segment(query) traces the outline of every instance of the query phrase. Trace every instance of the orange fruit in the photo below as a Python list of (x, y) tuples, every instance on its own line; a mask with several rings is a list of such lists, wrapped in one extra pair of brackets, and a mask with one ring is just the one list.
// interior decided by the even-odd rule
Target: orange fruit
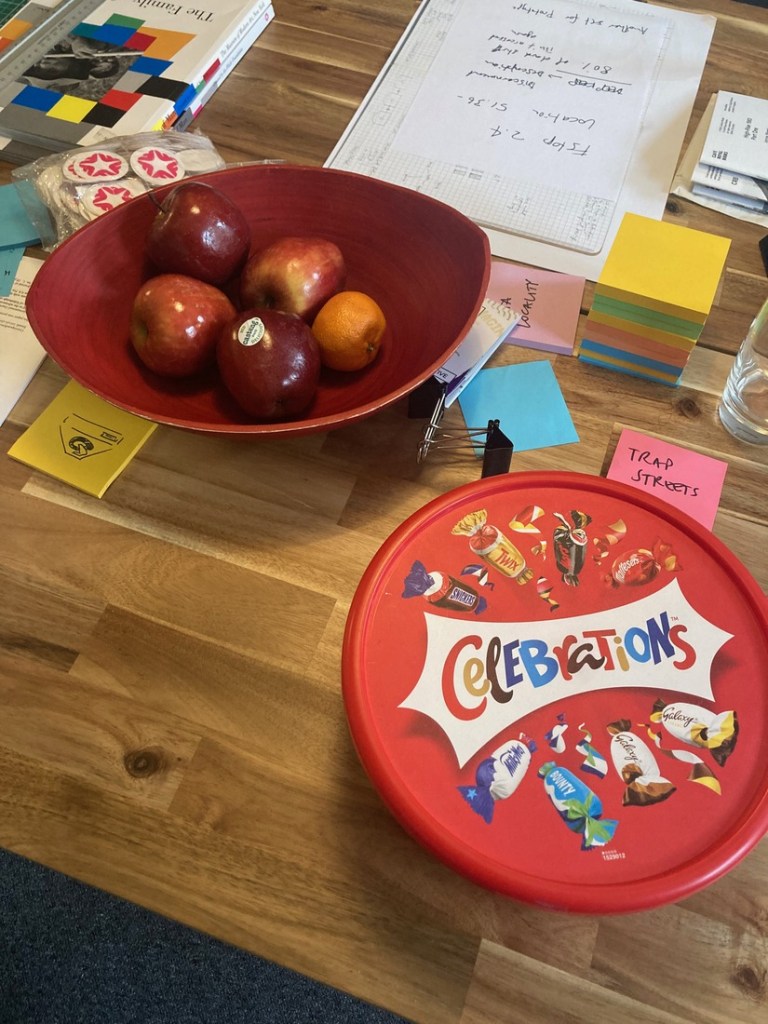
[(321, 307), (312, 324), (312, 331), (318, 343), (322, 364), (331, 369), (345, 371), (359, 370), (371, 363), (378, 353), (386, 325), (385, 316), (375, 300), (363, 292), (348, 290), (336, 293)]

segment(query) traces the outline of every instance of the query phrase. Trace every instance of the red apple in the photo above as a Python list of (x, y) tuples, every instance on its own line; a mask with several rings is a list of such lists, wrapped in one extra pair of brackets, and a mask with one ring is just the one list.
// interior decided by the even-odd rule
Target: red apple
[(308, 325), (296, 314), (271, 309), (255, 308), (244, 312), (221, 331), (217, 349), (217, 361), (224, 384), (238, 403), (246, 412), (260, 420), (275, 420), (294, 417), (302, 413), (312, 402), (319, 384), (320, 360), (318, 345)]
[(185, 274), (215, 285), (223, 284), (238, 273), (247, 259), (251, 237), (250, 226), (240, 208), (225, 194), (206, 183), (192, 180), (177, 185), (164, 197), (150, 226), (146, 242), (146, 254), (160, 272)]
[(151, 278), (142, 285), (133, 302), (130, 321), (130, 339), (141, 361), (150, 369), (163, 376), (182, 377), (197, 373), (214, 362), (217, 342), (222, 329), (237, 316), (237, 311), (227, 296), (214, 286), (194, 278), (178, 274), (163, 274)]
[(343, 254), (336, 244), (323, 238), (304, 236), (286, 236), (255, 252), (247, 261), (240, 275), (240, 295), (242, 308), (259, 307), (274, 308), (299, 315), (309, 323), (325, 302), (344, 286), (346, 270)]

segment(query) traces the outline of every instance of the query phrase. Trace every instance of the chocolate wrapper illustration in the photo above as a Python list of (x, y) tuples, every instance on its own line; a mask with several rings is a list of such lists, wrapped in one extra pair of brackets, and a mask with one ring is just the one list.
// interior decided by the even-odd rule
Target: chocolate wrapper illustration
[(446, 573), (427, 570), (422, 562), (416, 560), (404, 581), (403, 599), (422, 595), (433, 606), (457, 611), (472, 612), (480, 614), (487, 609), (487, 601), (467, 584)]
[(584, 759), (580, 767), (582, 771), (595, 775), (600, 778), (604, 778), (607, 773), (608, 767), (606, 759), (600, 753), (592, 744), (592, 733), (586, 728), (585, 723), (581, 723), (578, 728), (583, 734), (583, 738), (576, 746), (576, 751), (583, 756)]
[(567, 769), (560, 767), (554, 762), (547, 762), (539, 768), (538, 773), (543, 780), (545, 790), (555, 808), (570, 830), (582, 835), (582, 849), (586, 850), (607, 845), (613, 839), (619, 822), (610, 818), (602, 820), (603, 808), (600, 799), (576, 776)]
[(536, 750), (535, 742), (522, 735), (521, 738), (508, 741), (480, 763), (476, 771), (476, 782), (474, 786), (459, 786), (458, 790), (474, 811), (482, 817), (488, 824), (492, 823), (496, 801), (507, 799), (515, 792), (530, 766), (531, 752)]
[(486, 566), (478, 564), (468, 564), (461, 571), (462, 576), (467, 575), (475, 577), (478, 586), (487, 587), (493, 591), (495, 584), (489, 579), (489, 570)]
[(595, 549), (593, 556), (595, 562), (600, 563), (609, 555), (611, 547), (619, 543), (626, 536), (627, 528), (623, 520), (619, 519), (599, 532), (597, 536), (593, 536), (593, 544)]
[(661, 775), (655, 757), (644, 741), (629, 729), (631, 723), (626, 719), (609, 724), (608, 731), (612, 738), (610, 752), (612, 761), (617, 772), (626, 785), (622, 800), (624, 806), (648, 806), (665, 800), (675, 792), (676, 788), (672, 782)]
[(542, 600), (546, 602), (549, 607), (551, 613), (555, 611), (559, 608), (559, 604), (552, 595), (553, 586), (547, 578), (542, 576), (537, 579), (536, 589), (539, 596)]
[(722, 767), (734, 751), (738, 737), (739, 729), (737, 714), (732, 710), (716, 713), (694, 704), (678, 702), (666, 703), (660, 698), (654, 703), (651, 721), (662, 725), (675, 738), (693, 746), (709, 750), (718, 765)]
[(577, 586), (579, 582), (579, 576), (585, 563), (588, 539), (584, 527), (590, 523), (590, 517), (584, 513), (577, 511), (570, 511), (572, 526), (561, 513), (553, 513), (561, 525), (555, 528), (553, 535), (553, 545), (556, 565), (561, 574), (563, 582), (570, 586)]
[(509, 524), (511, 531), (535, 534), (540, 534), (539, 528), (534, 525), (536, 520), (540, 518), (544, 515), (544, 510), (538, 506), (534, 505), (527, 506), (511, 519)]
[(516, 580), (520, 584), (528, 583), (533, 576), (532, 570), (528, 568), (524, 557), (514, 544), (496, 527), (487, 523), (487, 514), (485, 510), (478, 510), (463, 517), (452, 529), (452, 534), (468, 536), (471, 550), (486, 563), (506, 576)]
[(658, 752), (668, 758), (691, 765), (690, 771), (687, 777), (687, 781), (702, 785), (718, 795), (722, 794), (720, 782), (710, 767), (695, 752), (688, 750), (664, 748), (661, 735), (649, 725), (644, 723), (647, 734), (656, 747)]
[(626, 551), (616, 557), (606, 578), (606, 583), (613, 587), (630, 586), (641, 586), (653, 581), (662, 569), (673, 573), (681, 570), (677, 557), (669, 545), (657, 540), (652, 549), (638, 548)]
[(559, 754), (565, 751), (566, 747), (566, 742), (564, 738), (564, 734), (569, 727), (566, 723), (564, 714), (558, 714), (556, 723), (545, 735), (545, 739), (554, 752)]

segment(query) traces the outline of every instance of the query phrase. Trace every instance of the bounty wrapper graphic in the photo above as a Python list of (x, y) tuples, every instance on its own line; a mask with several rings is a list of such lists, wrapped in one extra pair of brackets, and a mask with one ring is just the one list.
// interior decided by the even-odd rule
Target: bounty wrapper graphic
[(423, 667), (415, 686), (399, 707), (418, 711), (435, 720), (449, 739), (460, 767), (502, 730), (540, 708), (578, 694), (620, 687), (656, 689), (687, 694), (708, 701), (712, 700), (711, 669), (715, 654), (733, 636), (702, 617), (685, 598), (676, 579), (655, 593), (628, 605), (567, 619), (520, 622), (473, 622), (425, 613), (427, 643)]

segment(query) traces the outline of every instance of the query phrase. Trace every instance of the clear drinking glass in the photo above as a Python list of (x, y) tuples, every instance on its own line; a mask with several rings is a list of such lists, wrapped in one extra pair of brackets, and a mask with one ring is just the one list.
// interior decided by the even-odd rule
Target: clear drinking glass
[(754, 444), (768, 444), (768, 298), (751, 325), (741, 345), (729, 374), (719, 408), (719, 414), (721, 421), (728, 431), (739, 439)]

